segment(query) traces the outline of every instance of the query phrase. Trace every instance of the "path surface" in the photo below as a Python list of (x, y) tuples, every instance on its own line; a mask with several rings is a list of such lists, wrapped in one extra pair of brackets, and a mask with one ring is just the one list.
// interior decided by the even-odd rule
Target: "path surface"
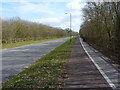
[[(106, 80), (102, 75), (100, 72), (89, 57), (88, 56), (84, 50), (81, 44), (80, 45), (80, 40), (78, 39), (73, 46), (72, 49), (69, 59), (68, 64), (67, 63), (66, 69), (68, 77), (66, 78), (64, 78), (63, 83), (63, 88), (68, 88), (68, 90), (71, 88), (72, 89), (73, 87), (73, 90), (76, 88), (78, 88), (80, 90), (84, 90), (86, 88), (90, 90), (113, 90)], [(95, 57), (98, 58), (98, 57), (99, 56)], [(83, 44), (86, 45), (88, 44)], [(118, 79), (117, 77), (116, 79)]]
[(8, 80), (12, 77), (14, 76), (26, 68), (33, 63), (39, 59), (44, 55), (48, 53), (52, 50), (56, 48), (58, 46), (65, 42), (65, 41), (69, 39), (70, 38), (65, 38), (63, 39), (56, 40), (40, 43), (27, 45), (15, 48), (8, 49), (4, 50), (2, 50), (2, 81), (4, 82)]

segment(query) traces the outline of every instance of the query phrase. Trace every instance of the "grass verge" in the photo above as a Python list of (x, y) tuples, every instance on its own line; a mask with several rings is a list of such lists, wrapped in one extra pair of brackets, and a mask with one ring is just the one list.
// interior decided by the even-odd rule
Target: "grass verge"
[(58, 88), (59, 84), (61, 83), (62, 73), (63, 69), (66, 64), (69, 53), (71, 49), (71, 47), (74, 43), (76, 40), (76, 38), (73, 38), (70, 44), (70, 40), (67, 41), (52, 51), (46, 55), (44, 56), (33, 64), (31, 66), (20, 73), (7, 82), (3, 84), (2, 89), (5, 90), (9, 88), (13, 89), (20, 88)]
[[(12, 48), (21, 46), (35, 43), (39, 43), (48, 41), (61, 39), (63, 38), (55, 38), (53, 39), (48, 39), (37, 41), (26, 41), (22, 42), (12, 43), (4, 45), (2, 45), (2, 49), (8, 48)], [(62, 37), (65, 38), (67, 37)], [(0, 49), (1, 49), (1, 48), (0, 47)]]

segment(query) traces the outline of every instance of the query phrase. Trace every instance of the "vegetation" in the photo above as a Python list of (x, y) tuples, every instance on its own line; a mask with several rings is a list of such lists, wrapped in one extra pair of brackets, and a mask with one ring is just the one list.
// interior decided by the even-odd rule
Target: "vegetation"
[(68, 55), (71, 49), (71, 47), (74, 43), (76, 40), (76, 38), (74, 38), (71, 40), (71, 44), (69, 40), (67, 41), (63, 44), (58, 47), (57, 48), (46, 55), (39, 60), (37, 61), (28, 68), (23, 71), (7, 82), (3, 84), (3, 87), (2, 90), (11, 88), (12, 90), (18, 88), (58, 88), (59, 84), (61, 83), (62, 75), (63, 70), (65, 65), (67, 61)]
[(83, 14), (84, 18), (84, 23), (81, 25), (80, 34), (82, 38), (94, 46), (96, 46), (103, 50), (105, 52), (109, 53), (111, 58), (114, 56), (115, 56), (115, 58), (116, 62), (120, 64), (120, 2), (91, 2), (87, 3), (87, 4), (83, 10), (84, 16)]
[[(67, 30), (65, 30), (58, 28), (54, 28), (46, 25), (40, 24), (34, 22), (30, 22), (28, 21), (22, 20), (18, 17), (15, 17), (15, 18), (4, 20), (2, 20), (2, 43), (3, 45), (6, 44), (19, 42), (28, 41), (42, 40), (46, 39), (57, 38), (69, 36), (69, 34)], [(73, 36), (75, 33), (76, 32), (72, 32)]]

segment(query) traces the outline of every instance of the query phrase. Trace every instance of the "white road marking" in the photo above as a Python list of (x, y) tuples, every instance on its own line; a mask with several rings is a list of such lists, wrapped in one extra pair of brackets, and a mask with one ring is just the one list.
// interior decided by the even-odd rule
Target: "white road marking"
[(112, 82), (103, 71), (93, 59), (85, 48), (80, 38), (79, 39), (81, 44), (83, 48), (89, 57), (97, 68), (102, 75), (108, 83), (110, 86), (111, 87), (113, 88), (111, 89), (116, 89), (116, 87)]
[(28, 51), (30, 49), (19, 49), (17, 50), (10, 50), (13, 51)]
[(41, 46), (48, 45), (50, 44), (39, 43), (41, 44), (31, 44), (35, 46)]

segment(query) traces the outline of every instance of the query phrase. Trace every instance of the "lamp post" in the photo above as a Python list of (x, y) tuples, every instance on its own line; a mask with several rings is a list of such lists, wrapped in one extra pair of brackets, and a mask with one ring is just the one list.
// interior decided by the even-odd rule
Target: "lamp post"
[(70, 32), (69, 30), (70, 34), (70, 43), (71, 41), (71, 13), (64, 13), (66, 14), (70, 14)]

